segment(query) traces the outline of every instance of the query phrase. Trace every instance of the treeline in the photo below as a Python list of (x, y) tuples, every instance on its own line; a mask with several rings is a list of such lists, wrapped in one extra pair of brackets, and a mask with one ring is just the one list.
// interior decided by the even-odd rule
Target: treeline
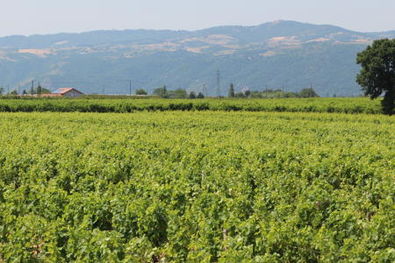
[[(237, 92), (235, 90), (234, 84), (230, 84), (228, 91), (227, 97), (232, 98), (307, 98), (320, 97), (313, 88), (305, 88), (298, 92), (284, 91), (280, 89), (268, 89), (261, 91), (252, 91), (247, 89), (243, 91)], [(168, 90), (166, 86), (162, 86), (164, 87), (157, 88), (153, 90), (152, 95), (157, 96), (162, 98), (177, 99), (202, 99), (206, 96), (201, 92), (195, 92), (193, 91), (189, 92), (184, 89)], [(135, 93), (137, 95), (148, 95), (147, 91), (143, 89), (137, 89)], [(221, 98), (222, 96), (217, 95)]]
[[(179, 99), (185, 99), (189, 98), (190, 99), (194, 99), (199, 98), (197, 99), (202, 99), (206, 96), (201, 92), (196, 93), (195, 91), (188, 92), (184, 89), (168, 90), (166, 86), (162, 86), (164, 87), (157, 88), (153, 91), (152, 95), (158, 96), (162, 98)], [(136, 95), (147, 95), (148, 93), (143, 89), (140, 89), (136, 90)]]
[(222, 99), (215, 98), (195, 100), (185, 99), (162, 99), (158, 98), (144, 99), (116, 99), (90, 98), (68, 99), (33, 98), (27, 99), (4, 99), (0, 100), (0, 112), (106, 112), (123, 113), (139, 111), (241, 111), (284, 112), (313, 112), (364, 113), (377, 114), (382, 112), (380, 108), (380, 102), (370, 100), (367, 98), (305, 98), (269, 99), (265, 100), (252, 98), (247, 100), (226, 98)]
[[(232, 98), (305, 98), (320, 97), (313, 88), (305, 88), (298, 92), (285, 91), (280, 89), (268, 89), (261, 91), (255, 91), (247, 90), (236, 92), (233, 84), (230, 84), (228, 91), (227, 97)], [(134, 94), (141, 97), (152, 96), (170, 99), (202, 99), (206, 97), (202, 92), (189, 91), (181, 89), (170, 90), (165, 86), (154, 89), (150, 95), (145, 89), (137, 89)], [(5, 91), (4, 87), (0, 87), (0, 98), (8, 97), (12, 98), (27, 95), (32, 95), (37, 96), (51, 93), (50, 89), (43, 88), (39, 83), (37, 87), (32, 86), (32, 88), (28, 90), (22, 90), (22, 92), (18, 92), (17, 90)], [(109, 97), (110, 95), (93, 94), (91, 95), (85, 95), (91, 97)], [(111, 95), (117, 97), (126, 97), (132, 95)], [(217, 97), (222, 97), (224, 96), (217, 95)]]
[(35, 95), (48, 94), (52, 92), (49, 89), (43, 88), (39, 83), (36, 87), (32, 86), (29, 90), (23, 89), (20, 93), (18, 90), (14, 89), (6, 91), (7, 90), (3, 87), (0, 87), (0, 96), (9, 96), (28, 95)]
[(315, 91), (313, 88), (307, 88), (303, 89), (299, 92), (296, 92), (284, 91), (280, 89), (272, 90), (274, 89), (268, 89), (261, 91), (253, 91), (247, 90), (239, 92), (235, 92), (235, 89), (233, 84), (231, 84), (228, 91), (228, 97), (235, 98), (306, 98), (319, 97), (319, 96)]

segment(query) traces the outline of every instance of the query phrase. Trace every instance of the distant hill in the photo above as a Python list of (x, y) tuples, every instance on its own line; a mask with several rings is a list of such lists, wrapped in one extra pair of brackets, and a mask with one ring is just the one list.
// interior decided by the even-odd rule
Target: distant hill
[(195, 31), (147, 30), (97, 31), (76, 34), (66, 33), (50, 35), (12, 36), (0, 38), (0, 84), (6, 89), (28, 89), (32, 80), (39, 81), (44, 88), (53, 89), (69, 86), (74, 87), (88, 93), (125, 94), (129, 92), (129, 80), (133, 81), (133, 89), (144, 88), (150, 91), (165, 84), (169, 89), (183, 88), (197, 92), (202, 91), (214, 96), (217, 91), (217, 70), (220, 74), (221, 95), (225, 95), (230, 82), (235, 84), (237, 90), (283, 89), (289, 91), (296, 91), (312, 86), (322, 96), (351, 96), (361, 94), (360, 89), (355, 82), (355, 76), (358, 70), (355, 60), (356, 54), (377, 38), (395, 38), (395, 31), (375, 33), (360, 33), (329, 25), (315, 25), (290, 21), (278, 21), (255, 26), (224, 26)]

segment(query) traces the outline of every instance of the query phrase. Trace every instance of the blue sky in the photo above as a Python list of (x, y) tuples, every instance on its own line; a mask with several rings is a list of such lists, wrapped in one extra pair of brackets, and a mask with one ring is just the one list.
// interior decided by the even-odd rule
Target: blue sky
[(205, 28), (220, 25), (254, 25), (281, 19), (286, 20), (293, 20), (318, 24), (332, 24), (359, 31), (376, 31), (395, 30), (395, 0), (255, 0), (100, 0), (2, 0), (0, 11), (0, 36), (19, 34), (27, 35), (63, 32), (80, 32), (101, 29), (185, 29), (189, 30)]

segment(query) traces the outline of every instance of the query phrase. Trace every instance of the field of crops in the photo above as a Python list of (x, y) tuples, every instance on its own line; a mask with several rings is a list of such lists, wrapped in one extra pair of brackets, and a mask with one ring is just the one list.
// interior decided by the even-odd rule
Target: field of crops
[(167, 99), (151, 98), (145, 99), (129, 98), (131, 99), (114, 97), (114, 99), (102, 99), (89, 98), (67, 99), (24, 98), (18, 99), (0, 99), (0, 112), (43, 112), (47, 111), (58, 112), (110, 112), (123, 113), (139, 111), (205, 111), (209, 110), (214, 111), (255, 111), (278, 112), (301, 112), (356, 113), (365, 113), (374, 114), (381, 113), (380, 101), (367, 98), (309, 98), (305, 99), (301, 98), (271, 99), (218, 99), (214, 98), (206, 99)]
[(137, 112), (132, 114), (94, 113), (0, 113), (0, 262), (221, 262), (395, 262), (395, 118), (379, 115), (320, 113), (234, 112), (213, 111), (163, 112)]

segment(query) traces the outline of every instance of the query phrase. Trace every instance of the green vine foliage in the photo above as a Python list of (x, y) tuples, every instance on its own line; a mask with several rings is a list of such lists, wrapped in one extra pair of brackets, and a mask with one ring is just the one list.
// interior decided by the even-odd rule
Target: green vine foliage
[(351, 113), (355, 114), (359, 113), (376, 114), (382, 113), (379, 101), (373, 101), (368, 98), (361, 97), (353, 98), (278, 98), (258, 99), (250, 98), (246, 99), (240, 98), (229, 98), (187, 99), (171, 99), (149, 98), (143, 99), (115, 97), (112, 99), (107, 97), (105, 98), (86, 97), (76, 98), (46, 98), (18, 97), (11, 99), (5, 96), (3, 99), (0, 95), (0, 112), (78, 112), (125, 113), (143, 111), (219, 111), (282, 112), (309, 112), (338, 113)]
[(208, 112), (138, 112), (133, 114), (97, 113), (0, 113), (0, 262), (395, 262), (395, 121), (393, 117), (377, 115), (351, 115), (331, 113), (274, 113), (209, 111)]

